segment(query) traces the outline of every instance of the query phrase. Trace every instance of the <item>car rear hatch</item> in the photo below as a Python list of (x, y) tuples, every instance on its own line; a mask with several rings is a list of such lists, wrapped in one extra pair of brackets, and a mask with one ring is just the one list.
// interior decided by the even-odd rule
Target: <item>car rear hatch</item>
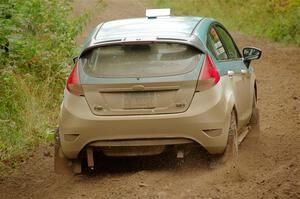
[(198, 49), (184, 44), (166, 43), (155, 43), (151, 43), (114, 45), (98, 47), (93, 49), (81, 56), (79, 63), (80, 79), (86, 100), (92, 112), (96, 115), (102, 116), (123, 115), (157, 114), (176, 113), (183, 112), (187, 110), (192, 100), (204, 57)]

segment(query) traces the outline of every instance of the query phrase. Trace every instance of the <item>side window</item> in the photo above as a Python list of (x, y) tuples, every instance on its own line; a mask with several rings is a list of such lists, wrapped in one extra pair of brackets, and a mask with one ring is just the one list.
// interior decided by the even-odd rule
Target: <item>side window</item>
[(213, 27), (209, 29), (207, 45), (210, 51), (220, 60), (224, 60), (228, 59), (228, 57), (225, 50), (223, 45), (214, 27)]
[(216, 29), (218, 33), (221, 38), (221, 39), (224, 44), (227, 51), (226, 50), (229, 59), (236, 59), (241, 57), (239, 52), (234, 43), (234, 42), (230, 36), (224, 29), (219, 26), (217, 26)]

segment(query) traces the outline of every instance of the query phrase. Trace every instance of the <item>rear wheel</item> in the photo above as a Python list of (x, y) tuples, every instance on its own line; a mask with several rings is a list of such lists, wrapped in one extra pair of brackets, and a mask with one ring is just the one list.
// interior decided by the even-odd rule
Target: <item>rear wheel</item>
[(237, 162), (238, 154), (238, 143), (237, 124), (237, 120), (235, 111), (232, 111), (231, 116), (230, 125), (228, 135), (227, 145), (225, 150), (223, 154), (222, 155), (222, 162), (231, 162), (235, 163)]
[(212, 157), (210, 164), (210, 167), (214, 168), (218, 166), (218, 165), (227, 164), (229, 163), (230, 164), (236, 165), (237, 164), (238, 156), (238, 142), (237, 123), (237, 119), (235, 111), (233, 110), (231, 114), (229, 129), (228, 134), (227, 145), (223, 154), (216, 156)]
[(254, 92), (252, 107), (252, 113), (251, 118), (249, 123), (252, 128), (259, 127), (259, 111), (257, 107), (257, 104), (256, 95)]
[(249, 140), (255, 143), (258, 142), (259, 137), (260, 133), (260, 120), (259, 109), (257, 107), (256, 97), (254, 93), (252, 109), (252, 114), (249, 122), (250, 134), (248, 136), (248, 140)]

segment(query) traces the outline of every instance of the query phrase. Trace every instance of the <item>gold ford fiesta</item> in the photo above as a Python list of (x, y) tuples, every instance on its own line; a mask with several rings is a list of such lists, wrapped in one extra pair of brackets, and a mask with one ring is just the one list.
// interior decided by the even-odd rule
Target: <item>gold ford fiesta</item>
[[(140, 156), (161, 154), (168, 148), (173, 147), (177, 153), (177, 158), (183, 158), (186, 153), (186, 147), (191, 144), (200, 145), (211, 154), (230, 155), (247, 134), (249, 123), (257, 124), (256, 95), (256, 82), (254, 70), (250, 64), (251, 60), (260, 58), (261, 52), (258, 48), (245, 47), (241, 54), (234, 41), (224, 26), (218, 22), (212, 19), (198, 17), (172, 17), (155, 15), (156, 10), (152, 10), (150, 15), (144, 18), (110, 21), (98, 25), (87, 39), (83, 48), (78, 58), (74, 59), (75, 65), (67, 81), (66, 87), (59, 117), (59, 128), (56, 134), (55, 145), (55, 172), (62, 173), (71, 169), (76, 173), (80, 173), (83, 161), (88, 168), (94, 169), (94, 153), (100, 153), (107, 156)], [(167, 10), (158, 10), (158, 13), (163, 13)]]

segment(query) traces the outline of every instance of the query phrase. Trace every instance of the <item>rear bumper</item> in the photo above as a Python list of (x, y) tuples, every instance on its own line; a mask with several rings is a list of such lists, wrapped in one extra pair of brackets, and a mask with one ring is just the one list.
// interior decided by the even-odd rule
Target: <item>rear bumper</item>
[[(65, 91), (65, 97), (61, 108), (59, 124), (61, 144), (65, 156), (72, 159), (77, 157), (79, 153), (84, 147), (98, 143), (104, 143), (113, 146), (132, 146), (145, 145), (145, 139), (149, 145), (165, 145), (182, 144), (189, 142), (195, 142), (200, 144), (210, 153), (214, 154), (223, 152), (227, 142), (228, 130), (231, 110), (228, 104), (228, 98), (227, 100), (221, 83), (210, 90), (195, 94), (188, 110), (182, 113), (171, 114), (151, 115), (121, 116), (96, 116), (92, 114), (84, 97), (75, 96)], [(165, 140), (159, 144), (159, 140)], [(216, 130), (214, 131), (206, 131), (208, 130)]]

